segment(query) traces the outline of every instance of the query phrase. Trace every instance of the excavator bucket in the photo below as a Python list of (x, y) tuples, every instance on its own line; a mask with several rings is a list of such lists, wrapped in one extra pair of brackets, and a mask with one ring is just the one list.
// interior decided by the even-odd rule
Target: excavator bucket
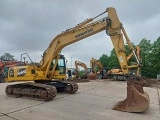
[(127, 97), (124, 101), (120, 101), (111, 109), (115, 110), (127, 112), (142, 112), (146, 111), (149, 107), (150, 101), (149, 96), (146, 92), (145, 93), (143, 89), (143, 85), (142, 81), (127, 81)]

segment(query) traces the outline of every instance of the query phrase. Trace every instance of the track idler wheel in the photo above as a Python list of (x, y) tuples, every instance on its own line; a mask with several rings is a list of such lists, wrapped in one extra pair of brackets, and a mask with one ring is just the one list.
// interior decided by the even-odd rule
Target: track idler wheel
[(120, 101), (111, 109), (115, 110), (127, 112), (142, 112), (146, 111), (149, 107), (150, 101), (149, 96), (145, 91), (144, 93), (143, 86), (143, 81), (127, 81), (127, 97), (124, 101)]
[(13, 95), (13, 88), (9, 86), (7, 86), (5, 91), (7, 96), (11, 95), (12, 93)]
[(69, 83), (67, 86), (65, 91), (71, 94), (73, 94), (77, 92), (78, 90), (78, 84), (76, 83)]

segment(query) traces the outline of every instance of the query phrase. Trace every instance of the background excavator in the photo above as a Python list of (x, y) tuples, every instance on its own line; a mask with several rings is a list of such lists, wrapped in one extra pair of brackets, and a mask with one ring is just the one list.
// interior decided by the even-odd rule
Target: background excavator
[(92, 71), (93, 74), (94, 72), (96, 77), (94, 78), (101, 79), (111, 79), (112, 78), (111, 74), (111, 70), (107, 68), (104, 68), (101, 62), (93, 58), (90, 60), (90, 64)]
[[(86, 64), (76, 60), (75, 63), (75, 68), (76, 68), (75, 72), (76, 78), (83, 79), (83, 78), (87, 78), (87, 65)], [(79, 66), (84, 68), (84, 73), (80, 78), (78, 67)]]
[[(20, 81), (34, 81), (30, 82), (21, 83), (17, 84), (7, 85), (6, 90), (6, 95), (11, 96), (21, 97), (25, 96), (35, 98), (39, 98), (45, 100), (49, 100), (53, 99), (56, 95), (57, 91), (66, 91), (70, 93), (75, 93), (78, 89), (78, 85), (75, 83), (69, 83), (61, 82), (60, 79), (66, 78), (65, 61), (64, 56), (60, 54), (63, 48), (68, 45), (98, 33), (102, 31), (106, 31), (106, 34), (110, 36), (112, 42), (116, 52), (123, 74), (127, 76), (127, 98), (123, 101), (118, 102), (112, 109), (117, 110), (131, 112), (143, 112), (147, 110), (149, 106), (149, 97), (147, 93), (143, 89), (143, 85), (144, 83), (140, 77), (130, 75), (129, 72), (130, 68), (136, 68), (140, 66), (139, 60), (138, 60), (134, 49), (131, 44), (129, 39), (121, 22), (119, 20), (115, 8), (109, 7), (104, 12), (97, 16), (93, 18), (88, 19), (72, 28), (66, 30), (61, 33), (54, 38), (49, 45), (46, 51), (44, 51), (42, 59), (39, 64), (34, 64), (22, 66), (13, 67), (9, 69), (8, 74), (7, 82)], [(137, 65), (127, 65), (127, 59), (124, 45), (124, 41), (123, 36), (124, 36), (134, 55), (137, 61)], [(107, 12), (108, 16), (103, 18), (96, 21), (92, 21)]]
[(103, 66), (100, 61), (97, 60), (93, 58), (90, 60), (90, 66), (93, 74), (94, 72), (96, 76), (96, 78), (101, 79), (102, 79), (103, 75)]

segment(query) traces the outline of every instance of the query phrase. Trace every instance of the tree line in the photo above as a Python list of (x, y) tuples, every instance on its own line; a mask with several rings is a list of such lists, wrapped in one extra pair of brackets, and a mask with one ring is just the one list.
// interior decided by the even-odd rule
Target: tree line
[[(160, 37), (158, 37), (157, 40), (152, 43), (150, 42), (152, 41), (145, 39), (147, 38), (142, 39), (139, 44), (140, 48), (141, 52), (140, 50), (141, 56), (140, 54), (141, 58), (141, 65), (142, 63), (141, 71), (141, 75), (145, 77), (152, 78), (156, 78), (160, 73)], [(115, 67), (120, 67), (116, 54), (114, 49), (112, 49), (112, 52), (111, 50), (110, 55), (103, 54), (99, 59), (99, 60), (102, 64), (103, 66), (108, 68), (111, 69)], [(126, 45), (125, 44), (126, 54), (127, 54), (129, 50), (129, 47)], [(134, 43), (131, 44), (135, 47)], [(135, 61), (135, 59), (132, 59), (132, 61)]]

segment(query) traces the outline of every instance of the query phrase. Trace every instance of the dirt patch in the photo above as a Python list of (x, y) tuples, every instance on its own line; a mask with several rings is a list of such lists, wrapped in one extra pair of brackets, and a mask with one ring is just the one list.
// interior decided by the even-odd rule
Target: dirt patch
[(160, 80), (155, 79), (151, 79), (145, 78), (144, 79), (146, 83), (145, 82), (145, 87), (156, 87), (160, 88)]

